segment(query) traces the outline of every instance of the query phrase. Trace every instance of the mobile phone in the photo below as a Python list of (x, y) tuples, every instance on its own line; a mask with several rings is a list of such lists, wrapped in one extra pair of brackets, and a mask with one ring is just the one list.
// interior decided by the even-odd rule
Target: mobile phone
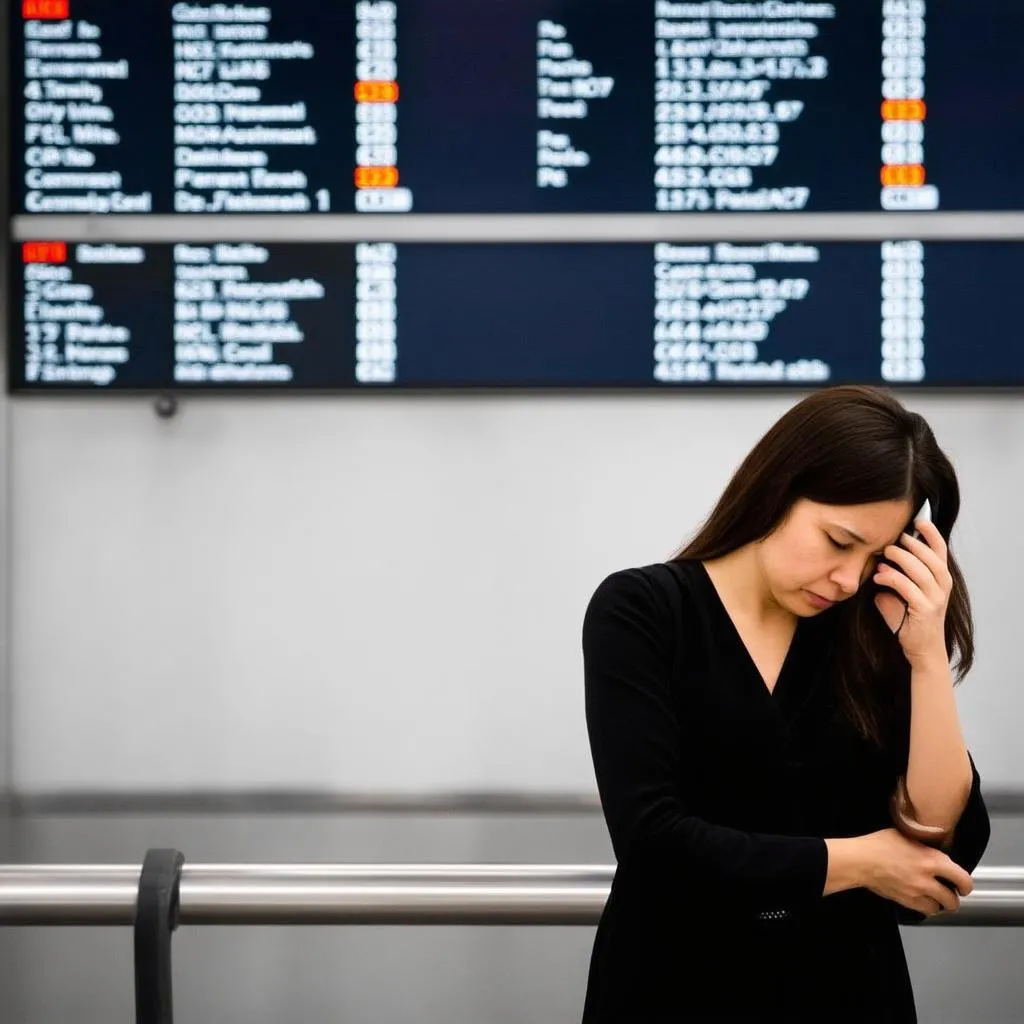
[[(904, 532), (909, 533), (914, 539), (921, 539), (920, 533), (916, 528), (914, 524), (920, 520), (932, 521), (932, 508), (929, 500), (925, 499), (918, 511), (914, 516)], [(890, 566), (898, 571), (902, 572), (902, 568), (888, 559), (882, 558), (879, 562)], [(890, 587), (886, 587), (881, 585), (877, 585), (878, 589), (892, 593), (896, 593)]]
[(920, 532), (913, 525), (919, 520), (932, 521), (932, 511), (930, 501), (926, 498), (921, 507), (917, 513), (913, 518), (910, 525), (910, 535), (916, 539), (920, 539)]

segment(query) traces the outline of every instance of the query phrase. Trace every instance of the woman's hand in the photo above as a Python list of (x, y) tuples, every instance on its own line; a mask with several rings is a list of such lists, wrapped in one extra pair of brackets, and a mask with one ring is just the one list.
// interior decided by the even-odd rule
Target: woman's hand
[(973, 892), (973, 881), (969, 873), (943, 853), (902, 836), (897, 830), (889, 828), (857, 838), (864, 852), (863, 885), (878, 895), (929, 916), (943, 912), (953, 912), (960, 908), (960, 897)]
[(908, 660), (912, 665), (930, 660), (948, 658), (945, 643), (945, 618), (953, 583), (947, 564), (947, 546), (937, 527), (929, 521), (921, 520), (915, 524), (923, 539), (916, 539), (905, 533), (900, 536), (900, 543), (886, 547), (884, 556), (900, 567), (901, 571), (880, 562), (873, 577), (875, 582), (896, 592), (876, 594), (875, 604), (892, 632), (896, 634)]

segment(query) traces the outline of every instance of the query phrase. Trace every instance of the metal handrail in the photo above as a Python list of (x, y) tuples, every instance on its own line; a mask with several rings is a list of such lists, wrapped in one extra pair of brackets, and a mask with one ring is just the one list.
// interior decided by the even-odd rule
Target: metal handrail
[[(605, 865), (462, 864), (185, 864), (181, 871), (179, 921), (186, 925), (415, 925), (595, 925), (606, 902), (615, 867)], [(0, 865), (0, 926), (56, 925), (131, 925), (135, 920), (141, 865)], [(928, 926), (1024, 926), (1024, 867), (978, 867), (973, 874), (975, 890), (962, 900), (959, 912), (925, 919)]]

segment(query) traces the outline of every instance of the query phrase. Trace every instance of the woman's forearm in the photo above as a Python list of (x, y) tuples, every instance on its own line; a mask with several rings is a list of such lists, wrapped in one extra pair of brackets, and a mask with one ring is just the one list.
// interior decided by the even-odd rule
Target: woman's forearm
[(909, 759), (905, 783), (909, 805), (905, 811), (920, 824), (939, 827), (947, 833), (953, 830), (965, 806), (972, 784), (972, 772), (960, 726), (949, 662), (943, 657), (936, 657), (933, 661), (911, 666), (911, 717)]

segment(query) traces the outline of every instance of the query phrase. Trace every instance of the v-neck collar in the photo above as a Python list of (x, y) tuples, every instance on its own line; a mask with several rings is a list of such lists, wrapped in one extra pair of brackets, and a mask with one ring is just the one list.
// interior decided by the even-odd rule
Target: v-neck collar
[(773, 687), (769, 688), (748, 647), (705, 566), (699, 560), (695, 560), (694, 565), (714, 605), (725, 623), (725, 628), (734, 644), (739, 649), (741, 657), (761, 693), (771, 702), (777, 705), (782, 699), (786, 680), (790, 674), (797, 649), (804, 632), (804, 620), (798, 616), (793, 635), (788, 646)]

